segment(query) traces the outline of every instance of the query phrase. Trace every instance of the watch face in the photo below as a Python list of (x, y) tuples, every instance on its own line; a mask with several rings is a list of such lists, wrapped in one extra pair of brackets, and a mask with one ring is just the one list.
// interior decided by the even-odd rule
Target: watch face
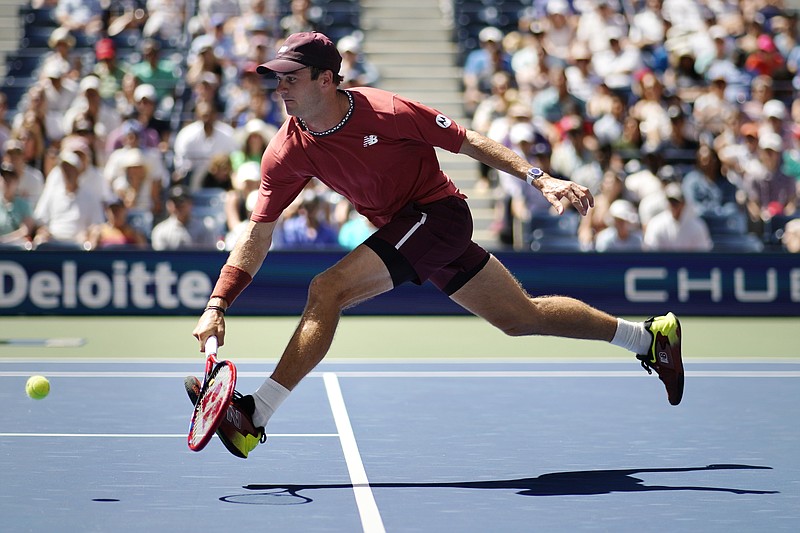
[(543, 171), (539, 168), (536, 167), (532, 168), (528, 171), (528, 174), (534, 177), (539, 177), (543, 175)]

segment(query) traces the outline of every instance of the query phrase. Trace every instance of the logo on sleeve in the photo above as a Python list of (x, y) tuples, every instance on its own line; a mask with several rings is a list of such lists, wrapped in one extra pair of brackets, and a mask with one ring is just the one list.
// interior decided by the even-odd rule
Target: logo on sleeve
[(363, 141), (363, 145), (364, 147), (368, 147), (374, 145), (378, 143), (378, 139), (377, 135), (368, 135), (364, 137)]
[(444, 115), (440, 114), (436, 116), (435, 120), (437, 125), (442, 128), (446, 129), (451, 126), (452, 122), (449, 118)]

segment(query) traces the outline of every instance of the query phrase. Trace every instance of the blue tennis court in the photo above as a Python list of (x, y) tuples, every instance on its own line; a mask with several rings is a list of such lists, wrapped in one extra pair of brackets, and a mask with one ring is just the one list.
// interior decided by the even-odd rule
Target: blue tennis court
[[(180, 531), (199, 526), (212, 530), (335, 531), (672, 531), (795, 531), (800, 520), (800, 462), (796, 450), (800, 435), (800, 361), (687, 362), (687, 389), (682, 405), (669, 407), (661, 383), (631, 362), (544, 361), (540, 362), (326, 362), (300, 385), (269, 424), (270, 439), (245, 461), (232, 457), (216, 439), (200, 454), (189, 451), (185, 438), (191, 407), (183, 391), (182, 376), (200, 371), (201, 362), (97, 361), (29, 358), (0, 361), (0, 441), (3, 478), (0, 500), (4, 531)], [(250, 391), (258, 386), (272, 362), (240, 362), (239, 390)], [(30, 401), (22, 392), (28, 375), (45, 373), (53, 384), (50, 398)]]

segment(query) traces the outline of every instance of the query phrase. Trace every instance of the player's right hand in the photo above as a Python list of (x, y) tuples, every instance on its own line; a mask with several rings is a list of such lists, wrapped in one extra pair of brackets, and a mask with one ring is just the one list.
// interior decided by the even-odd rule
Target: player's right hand
[(225, 328), (224, 314), (214, 309), (207, 309), (201, 316), (197, 324), (192, 333), (193, 336), (199, 340), (200, 346), (200, 352), (204, 352), (206, 339), (214, 334), (217, 337), (219, 346), (224, 346)]

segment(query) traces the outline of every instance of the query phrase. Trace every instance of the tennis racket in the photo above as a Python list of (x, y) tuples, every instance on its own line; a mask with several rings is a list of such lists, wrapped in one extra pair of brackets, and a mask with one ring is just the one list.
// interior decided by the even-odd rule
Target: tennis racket
[(206, 360), (204, 380), (194, 408), (188, 435), (188, 447), (194, 451), (201, 451), (209, 442), (222, 422), (233, 397), (237, 374), (235, 365), (228, 360), (217, 361), (218, 342), (216, 336), (212, 336), (207, 339), (205, 346)]

